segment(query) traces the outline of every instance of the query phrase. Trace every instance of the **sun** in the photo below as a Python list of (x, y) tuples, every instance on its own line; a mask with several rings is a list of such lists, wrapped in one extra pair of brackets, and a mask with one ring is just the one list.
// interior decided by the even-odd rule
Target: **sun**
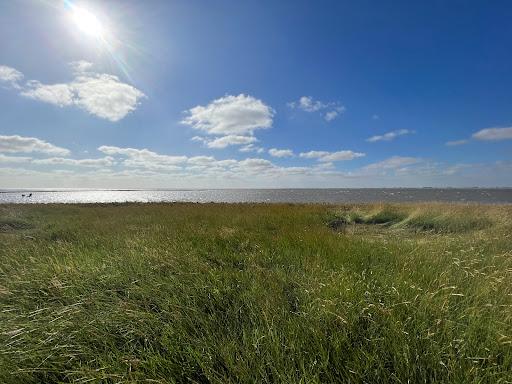
[(77, 7), (73, 7), (72, 12), (72, 17), (75, 24), (82, 32), (92, 37), (98, 38), (102, 38), (105, 32), (105, 30), (103, 26), (96, 16), (87, 10), (83, 8)]

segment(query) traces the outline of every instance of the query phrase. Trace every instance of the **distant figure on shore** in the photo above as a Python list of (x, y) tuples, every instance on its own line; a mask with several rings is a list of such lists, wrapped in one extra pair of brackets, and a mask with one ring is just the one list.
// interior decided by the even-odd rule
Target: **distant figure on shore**
[(27, 195), (23, 194), (20, 196), (24, 197), (28, 197), (28, 198), (32, 197), (32, 193), (31, 193)]

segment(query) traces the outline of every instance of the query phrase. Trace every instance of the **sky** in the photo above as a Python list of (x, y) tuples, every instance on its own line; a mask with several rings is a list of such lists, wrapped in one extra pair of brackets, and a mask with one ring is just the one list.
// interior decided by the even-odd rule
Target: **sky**
[(260, 188), (433, 187), (512, 187), (512, 30), (510, 1), (435, 0), (431, 1), (325, 1), (231, 1), (167, 0), (129, 1), (16, 0), (0, 2), (0, 188)]

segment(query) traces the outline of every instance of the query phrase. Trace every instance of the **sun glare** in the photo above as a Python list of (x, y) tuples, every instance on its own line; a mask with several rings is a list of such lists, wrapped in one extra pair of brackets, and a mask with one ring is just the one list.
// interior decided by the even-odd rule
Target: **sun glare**
[(96, 16), (87, 10), (79, 7), (73, 7), (72, 14), (73, 20), (78, 28), (83, 32), (88, 35), (93, 37), (98, 38), (102, 37), (105, 31), (102, 25)]

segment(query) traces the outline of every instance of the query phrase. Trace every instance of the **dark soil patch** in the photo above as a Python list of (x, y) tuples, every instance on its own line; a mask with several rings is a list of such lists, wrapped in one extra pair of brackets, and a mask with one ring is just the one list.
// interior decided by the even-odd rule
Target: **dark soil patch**
[(337, 218), (329, 221), (327, 224), (330, 229), (337, 231), (343, 230), (348, 223), (347, 222), (344, 218)]
[(11, 218), (0, 218), (0, 233), (6, 233), (18, 231), (25, 230), (33, 228), (33, 224), (26, 222), (22, 220)]

